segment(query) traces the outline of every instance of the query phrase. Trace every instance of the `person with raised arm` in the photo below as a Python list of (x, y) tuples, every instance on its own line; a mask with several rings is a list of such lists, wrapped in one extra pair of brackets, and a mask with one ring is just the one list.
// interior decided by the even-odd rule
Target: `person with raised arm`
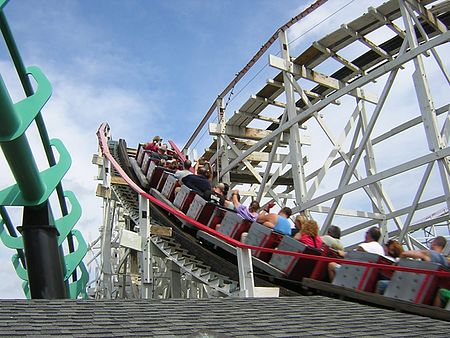
[(257, 222), (262, 224), (265, 226), (283, 234), (290, 236), (292, 232), (290, 224), (288, 220), (292, 214), (292, 210), (288, 207), (285, 207), (280, 210), (278, 214), (274, 213), (269, 213), (267, 209), (260, 213), (258, 216)]

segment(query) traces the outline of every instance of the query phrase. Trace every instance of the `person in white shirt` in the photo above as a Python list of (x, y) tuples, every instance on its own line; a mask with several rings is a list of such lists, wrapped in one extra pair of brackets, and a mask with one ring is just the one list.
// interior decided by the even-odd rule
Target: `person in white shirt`
[(175, 176), (181, 183), (182, 178), (186, 177), (185, 176), (193, 174), (193, 172), (189, 169), (191, 169), (192, 163), (190, 160), (185, 160), (183, 164), (183, 170), (179, 170), (175, 172)]
[(331, 225), (328, 230), (326, 235), (322, 236), (322, 240), (324, 244), (331, 248), (335, 250), (344, 250), (344, 248), (340, 240), (341, 235), (341, 231), (339, 227), (334, 225)]
[(383, 256), (385, 253), (383, 248), (378, 241), (381, 237), (381, 233), (378, 227), (374, 226), (375, 227), (372, 227), (366, 232), (365, 237), (365, 242), (360, 244), (356, 249), (358, 251), (362, 251), (377, 254)]

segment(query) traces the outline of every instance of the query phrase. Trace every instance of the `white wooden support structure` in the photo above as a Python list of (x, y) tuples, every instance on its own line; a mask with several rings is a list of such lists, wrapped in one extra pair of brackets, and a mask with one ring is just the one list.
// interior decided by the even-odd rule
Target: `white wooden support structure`
[(141, 269), (141, 298), (152, 298), (153, 284), (153, 279), (152, 256), (151, 251), (152, 251), (150, 235), (151, 233), (151, 225), (149, 221), (149, 203), (148, 199), (139, 194), (139, 235), (141, 236), (142, 244), (141, 263), (140, 261)]
[(236, 250), (238, 264), (239, 278), (239, 283), (242, 297), (255, 297), (255, 289), (253, 271), (251, 250), (249, 249), (237, 247)]
[[(341, 226), (344, 235), (348, 236), (374, 225), (381, 227), (384, 241), (388, 237), (398, 237), (408, 248), (419, 248), (423, 246), (414, 236), (414, 232), (430, 225), (432, 221), (420, 221), (425, 215), (450, 204), (450, 172), (448, 140), (450, 136), (450, 120), (448, 99), (430, 83), (425, 62), (434, 64), (435, 72), (430, 74), (448, 90), (449, 84), (448, 60), (440, 55), (449, 41), (447, 12), (449, 5), (434, 1), (390, 0), (376, 8), (369, 8), (368, 13), (348, 23), (344, 23), (335, 31), (316, 41), (296, 58), (292, 56), (285, 32), (279, 30), (278, 35), (281, 51), (279, 56), (269, 55), (269, 65), (280, 72), (265, 82), (259, 92), (251, 94), (241, 107), (234, 107), (235, 114), (226, 119), (224, 130), (230, 156), (222, 163), (220, 176), (230, 173), (231, 181), (237, 179), (246, 191), (241, 194), (254, 196), (264, 204), (269, 198), (275, 200), (279, 206), (286, 204), (296, 212), (306, 212), (319, 221), (323, 234), (331, 224)], [(402, 103), (394, 104), (399, 86), (407, 93), (408, 112), (402, 112)], [(392, 188), (392, 182), (403, 181), (408, 191), (402, 199)], [(362, 44), (366, 48), (361, 55), (351, 59), (344, 50), (360, 49)], [(405, 138), (414, 135), (408, 142), (415, 145), (402, 149), (404, 140), (397, 145), (393, 140)], [(341, 68), (333, 73), (327, 73), (325, 62)], [(217, 136), (221, 129), (212, 123), (209, 130), (211, 135)], [(307, 128), (309, 137), (305, 143), (302, 128)], [(391, 30), (384, 40), (374, 37), (382, 36), (386, 29)], [(414, 184), (410, 184), (406, 178), (414, 172)], [(408, 77), (411, 66), (415, 69), (412, 80)], [(448, 216), (448, 214), (435, 218), (436, 223)], [(208, 153), (211, 158), (218, 158), (209, 148)], [(417, 97), (418, 107), (413, 106), (413, 97)], [(386, 124), (386, 115), (392, 117)], [(430, 184), (436, 192), (430, 193)], [(439, 109), (433, 106), (439, 101)]]
[(111, 198), (111, 165), (109, 160), (105, 157), (102, 157), (102, 164), (100, 167), (100, 177), (102, 180), (101, 186), (104, 193), (103, 198), (103, 221), (100, 232), (101, 234), (101, 259), (100, 266), (102, 278), (97, 281), (96, 292), (102, 294), (104, 298), (109, 299), (112, 297), (112, 286), (111, 249), (112, 226), (113, 216), (115, 212), (115, 202)]

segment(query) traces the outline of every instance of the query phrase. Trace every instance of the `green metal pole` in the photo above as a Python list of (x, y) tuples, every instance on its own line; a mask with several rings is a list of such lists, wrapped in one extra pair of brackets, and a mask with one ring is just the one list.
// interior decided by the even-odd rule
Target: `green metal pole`
[[(23, 221), (23, 226), (20, 230), (23, 238), (28, 276), (32, 298), (39, 298), (54, 299), (67, 298), (67, 292), (64, 280), (63, 266), (59, 248), (57, 244), (57, 232), (48, 202), (44, 202), (40, 205), (24, 208)], [(46, 191), (25, 134), (9, 141), (5, 141), (0, 143), (2, 149), (24, 199), (31, 202), (39, 201)], [(1, 76), (0, 77), (0, 115), (2, 119), (0, 126), (0, 137), (5, 140), (16, 131), (20, 125), (20, 117), (16, 112), (12, 101)]]
[[(33, 95), (34, 91), (30, 80), (27, 74), (23, 61), (16, 43), (13, 36), (5, 15), (2, 10), (0, 13), (0, 30), (1, 30), (12, 59), (26, 95), (29, 96)], [(46, 127), (40, 111), (36, 116), (35, 120), (43, 145), (50, 166), (55, 165), (56, 161), (50, 145), (49, 139)], [(58, 198), (62, 215), (64, 216), (68, 214), (67, 206), (64, 195), (64, 191), (61, 183), (59, 183), (56, 188)], [(69, 252), (74, 252), (75, 248), (73, 238), (71, 232), (67, 237)], [(72, 276), (72, 277), (75, 282), (77, 279), (77, 274), (75, 269)]]
[[(15, 140), (1, 143), (1, 146), (7, 160), (18, 185), (25, 199), (32, 201), (37, 200), (45, 193), (45, 188), (43, 183), (40, 178), (38, 169), (31, 150), (25, 135), (22, 135)], [(2, 116), (2, 122), (0, 125), (0, 136), (7, 137), (17, 130), (20, 123), (19, 117), (16, 113), (11, 99), (1, 76), (0, 77), (0, 116)]]

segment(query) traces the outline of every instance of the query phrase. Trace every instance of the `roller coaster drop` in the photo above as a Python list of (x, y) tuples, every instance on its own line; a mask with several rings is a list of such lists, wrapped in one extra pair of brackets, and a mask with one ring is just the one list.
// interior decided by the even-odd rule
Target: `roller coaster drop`
[[(385, 238), (396, 238), (410, 249), (427, 247), (416, 237), (419, 230), (434, 231), (433, 225), (443, 224), (448, 227), (450, 199), (448, 138), (450, 128), (448, 94), (449, 79), (445, 61), (439, 55), (448, 45), (449, 2), (407, 0), (387, 2), (317, 41), (295, 59), (290, 55), (286, 29), (277, 30), (282, 57), (269, 55), (269, 65), (281, 71), (256, 94), (251, 96), (229, 119), (225, 118), (224, 98), (238, 81), (233, 81), (220, 95), (179, 155), (182, 159), (215, 110), (218, 114), (218, 124), (210, 123), (208, 129), (214, 140), (201, 156), (213, 164), (219, 180), (239, 188), (244, 197), (253, 197), (262, 202), (273, 199), (280, 205), (293, 206), (293, 210), (323, 221), (322, 234), (332, 223), (340, 226), (350, 249), (360, 240), (362, 231), (373, 225), (379, 225)], [(288, 274), (253, 256), (257, 251), (325, 262), (337, 259), (295, 253), (280, 246), (277, 251), (240, 242), (199, 222), (199, 213), (182, 213), (170, 195), (171, 184), (166, 175), (152, 187), (151, 180), (154, 171), (143, 164), (141, 149), (127, 148), (125, 140), (111, 141), (108, 127), (105, 123), (98, 131), (100, 150), (95, 159), (102, 181), (97, 192), (104, 200), (104, 228), (95, 248), (98, 270), (94, 293), (97, 298), (130, 297), (169, 297), (256, 296), (276, 293), (273, 288), (255, 288), (255, 284), (266, 286), (279, 286), (282, 293), (301, 292), (300, 280), (291, 280)], [(398, 95), (396, 80), (409, 97), (415, 93), (420, 108), (406, 113), (397, 105), (385, 119), (389, 94)], [(302, 133), (307, 127), (319, 136), (323, 134), (330, 144), (320, 141), (317, 147)], [(361, 45), (366, 47), (363, 53), (351, 61), (343, 56), (345, 50), (360, 50)], [(318, 70), (319, 66), (325, 69), (334, 63), (342, 66), (329, 76)], [(412, 267), (395, 266), (387, 269), (402, 272), (425, 272)], [(433, 272), (428, 273), (448, 281), (448, 272)], [(401, 81), (401, 75), (412, 69), (412, 80)], [(231, 253), (228, 261), (238, 264), (238, 275), (224, 258)], [(352, 262), (348, 264), (377, 268), (377, 264)], [(329, 154), (320, 162), (311, 155), (325, 154), (328, 146)], [(430, 62), (436, 65), (436, 72), (427, 77)], [(385, 40), (377, 44), (371, 39), (381, 35)], [(357, 206), (361, 209), (347, 209), (346, 205)], [(350, 108), (349, 100), (357, 103)], [(406, 194), (413, 199), (405, 201)]]

